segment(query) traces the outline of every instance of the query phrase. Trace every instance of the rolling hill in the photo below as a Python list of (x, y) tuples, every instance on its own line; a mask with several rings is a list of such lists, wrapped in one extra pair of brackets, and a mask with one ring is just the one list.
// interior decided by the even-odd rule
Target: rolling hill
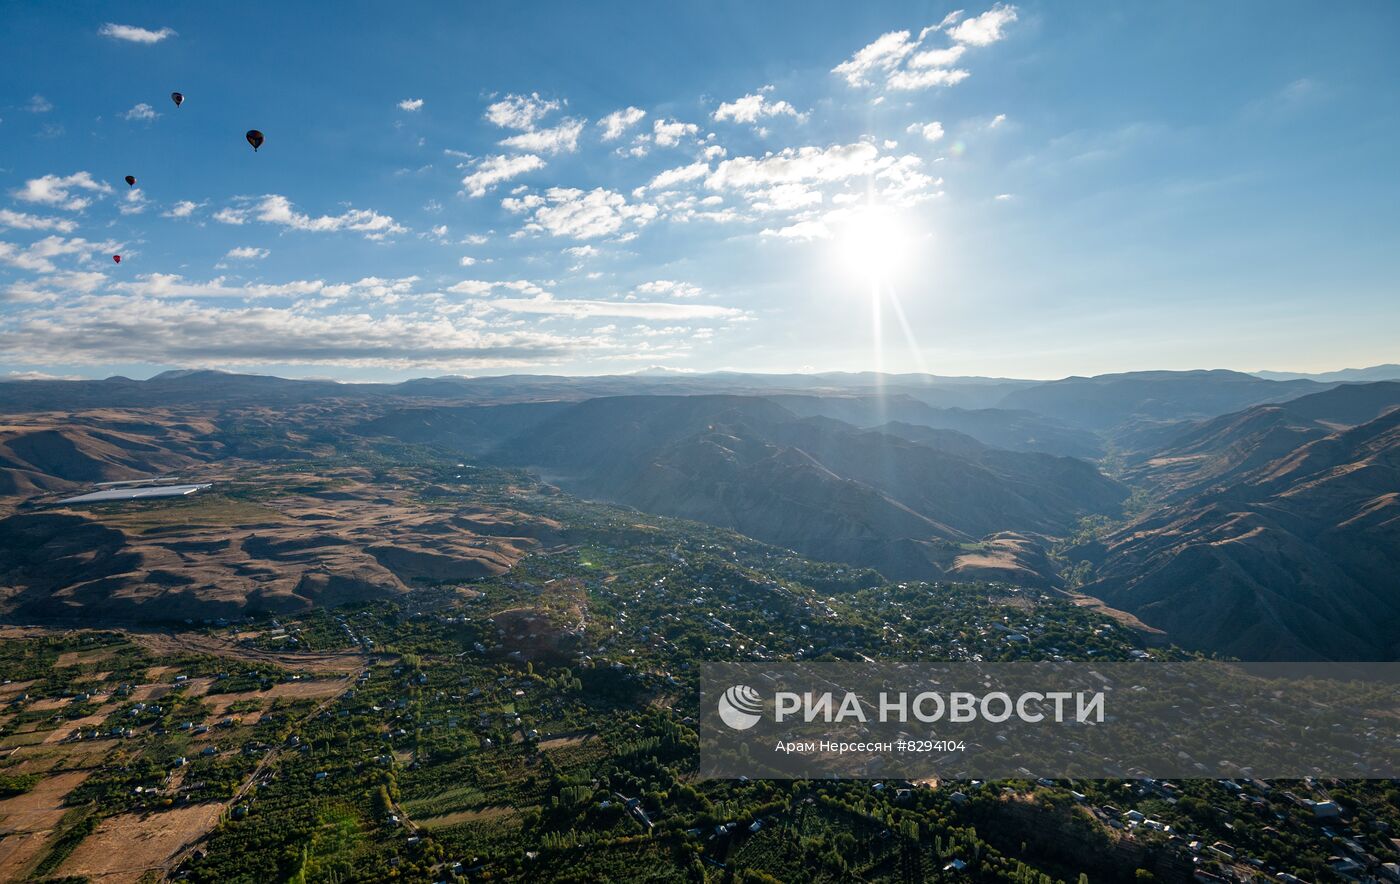
[(1115, 511), (1128, 492), (1079, 459), (991, 449), (962, 434), (918, 428), (901, 435), (861, 429), (829, 418), (802, 418), (770, 400), (747, 397), (652, 397), (601, 398), (577, 404), (501, 445), (489, 458), (495, 462), (538, 469), (547, 479), (583, 496), (624, 503), (644, 510), (705, 521), (821, 558), (877, 567), (892, 576), (934, 576), (944, 573), (959, 547), (992, 532), (1063, 533), (1085, 514)]

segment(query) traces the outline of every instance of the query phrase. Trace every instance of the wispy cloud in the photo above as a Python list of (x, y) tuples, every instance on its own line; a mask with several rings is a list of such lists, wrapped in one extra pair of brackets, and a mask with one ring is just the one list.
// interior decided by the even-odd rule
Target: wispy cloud
[(176, 218), (183, 218), (190, 217), (197, 209), (201, 208), (204, 204), (186, 200), (181, 200), (172, 205), (170, 209), (162, 213), (163, 217)]
[(948, 35), (957, 43), (975, 46), (985, 46), (998, 41), (1004, 37), (1004, 30), (1007, 25), (1017, 20), (1018, 16), (1016, 7), (1010, 5), (996, 4), (989, 10), (977, 16), (963, 21), (948, 30)]
[(613, 301), (578, 299), (556, 299), (547, 292), (528, 299), (496, 299), (485, 302), (490, 307), (511, 312), (564, 316), (579, 319), (586, 318), (609, 317), (665, 321), (732, 318), (744, 314), (741, 310), (722, 306), (633, 301)]
[(236, 247), (229, 250), (225, 255), (225, 259), (234, 260), (260, 260), (269, 256), (270, 252), (268, 249), (259, 247)]
[(653, 139), (658, 146), (666, 147), (678, 145), (682, 138), (694, 136), (699, 132), (696, 124), (686, 123), (676, 120), (659, 120), (654, 121), (653, 130)]
[(139, 103), (134, 106), (120, 115), (123, 119), (130, 121), (150, 121), (155, 119), (160, 115), (150, 104), (144, 103)]
[(25, 110), (31, 113), (41, 114), (50, 112), (53, 108), (52, 103), (42, 95), (34, 94), (24, 106)]
[(75, 222), (67, 219), (37, 216), (5, 209), (0, 209), (0, 227), (23, 230), (53, 230), (64, 233), (72, 232), (77, 226)]
[(362, 313), (319, 314), (298, 309), (266, 306), (222, 307), (196, 301), (120, 296), (88, 296), (30, 312), (0, 324), (0, 351), (21, 354), (29, 365), (122, 363), (193, 365), (314, 364), (394, 368), (424, 367), (457, 368), (535, 363), (589, 348), (594, 342), (527, 330), (492, 330), (479, 319), (431, 312), (377, 317)]
[(513, 149), (537, 153), (571, 153), (577, 150), (579, 137), (584, 126), (584, 121), (572, 119), (562, 121), (557, 127), (528, 131), (502, 140), (499, 145)]
[(93, 198), (82, 193), (90, 194), (98, 197), (112, 193), (111, 186), (97, 180), (88, 171), (80, 171), (67, 176), (58, 176), (51, 174), (28, 180), (23, 187), (13, 191), (13, 196), (22, 201), (47, 205), (72, 211), (79, 211), (92, 204)]
[(499, 127), (525, 130), (531, 130), (542, 117), (560, 108), (560, 101), (542, 99), (538, 93), (527, 95), (510, 94), (488, 106), (485, 117)]
[(626, 225), (643, 226), (658, 215), (657, 206), (646, 203), (629, 203), (623, 195), (603, 188), (585, 191), (578, 188), (548, 188), (543, 195), (529, 194), (519, 198), (508, 198), (501, 203), (507, 210), (529, 216), (524, 229), (535, 232), (546, 232), (553, 236), (589, 239), (617, 233)]
[(397, 223), (392, 217), (370, 210), (350, 209), (338, 215), (311, 216), (296, 211), (288, 197), (276, 194), (270, 194), (257, 198), (241, 198), (236, 206), (223, 208), (214, 215), (215, 220), (228, 224), (241, 225), (251, 220), (284, 226), (298, 230), (314, 232), (354, 231), (369, 239), (381, 239), (387, 236), (406, 232), (407, 228)]
[(403, 99), (397, 103), (397, 107), (402, 110), (409, 112), (415, 112), (421, 109), (425, 103), (423, 99), (420, 98), (416, 99)]
[(723, 103), (713, 112), (713, 119), (720, 121), (730, 120), (739, 123), (754, 124), (762, 118), (786, 115), (796, 118), (801, 117), (795, 107), (785, 100), (771, 101), (767, 96), (775, 88), (771, 85), (766, 85), (754, 93), (748, 94), (731, 102)]
[(702, 179), (710, 173), (710, 166), (708, 162), (698, 161), (691, 164), (662, 171), (655, 176), (647, 186), (650, 190), (663, 190), (687, 182)]
[(471, 172), (462, 179), (462, 185), (471, 197), (483, 197), (487, 191), (496, 185), (544, 167), (545, 163), (539, 156), (530, 154), (514, 156), (498, 155), (486, 157), (476, 163)]
[(859, 87), (871, 85), (876, 74), (890, 71), (912, 52), (917, 44), (911, 40), (910, 31), (902, 30), (886, 33), (856, 52), (851, 58), (832, 69), (832, 73), (842, 76), (850, 86)]
[[(922, 29), (915, 39), (907, 29), (885, 33), (831, 70), (853, 87), (869, 87), (881, 84), (891, 90), (906, 91), (956, 85), (970, 76), (968, 70), (952, 67), (962, 59), (968, 47), (983, 47), (1004, 39), (1006, 27), (1018, 19), (1016, 6), (999, 3), (976, 17), (961, 19), (962, 11), (951, 13), (936, 25)], [(949, 41), (946, 45), (927, 47), (923, 44), (937, 34), (943, 34)]]
[(227, 299), (242, 301), (306, 296), (321, 293), (327, 288), (322, 280), (301, 280), (276, 284), (247, 284), (229, 283), (224, 276), (201, 282), (188, 280), (177, 274), (152, 273), (143, 275), (135, 280), (113, 284), (111, 290), (147, 298), (174, 299), (182, 298)]
[(118, 248), (118, 244), (112, 241), (92, 242), (79, 237), (71, 238), (52, 235), (24, 246), (0, 240), (0, 262), (24, 270), (41, 273), (51, 273), (58, 269), (53, 260), (63, 258), (75, 258), (80, 262), (88, 261), (98, 254), (109, 254)]
[(118, 40), (143, 44), (154, 44), (176, 35), (175, 31), (168, 27), (163, 27), (158, 30), (151, 30), (136, 26), (108, 22), (102, 25), (98, 31), (99, 35)]
[(618, 139), (629, 129), (638, 123), (646, 116), (646, 112), (640, 108), (628, 106), (627, 108), (615, 111), (605, 116), (596, 124), (603, 129), (602, 141), (612, 141)]
[(945, 132), (941, 123), (936, 121), (925, 124), (913, 124), (908, 127), (906, 131), (912, 133), (919, 134), (928, 141), (933, 142), (941, 140), (944, 136)]

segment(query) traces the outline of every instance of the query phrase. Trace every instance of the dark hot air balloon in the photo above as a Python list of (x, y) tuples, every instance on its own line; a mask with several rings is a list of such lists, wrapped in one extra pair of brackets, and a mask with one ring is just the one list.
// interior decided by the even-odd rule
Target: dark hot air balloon
[(120, 264), (121, 260), (122, 260), (122, 256), (118, 254), (112, 256), (115, 263)]
[(264, 143), (264, 136), (262, 132), (253, 128), (246, 133), (246, 139), (256, 152), (260, 146)]
[(126, 183), (130, 186), (134, 186), (137, 180), (134, 176), (130, 175), (126, 175), (124, 179)]
[(177, 108), (181, 106), (185, 98), (183, 93), (177, 91), (171, 93), (171, 98)]

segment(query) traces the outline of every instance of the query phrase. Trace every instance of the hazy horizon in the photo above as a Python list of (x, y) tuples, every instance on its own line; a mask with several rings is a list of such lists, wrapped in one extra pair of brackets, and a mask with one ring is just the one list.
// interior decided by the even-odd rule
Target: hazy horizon
[[(459, 379), (463, 380), (486, 379), (512, 376), (585, 378), (612, 377), (616, 378), (658, 376), (697, 377), (725, 375), (738, 375), (763, 377), (849, 375), (878, 375), (884, 377), (925, 377), (932, 380), (1040, 383), (1079, 377), (1160, 372), (1199, 372), (1230, 371), (1257, 376), (1276, 374), (1311, 378), (1349, 372), (1364, 372), (1388, 367), (1394, 363), (1372, 366), (1353, 366), (1319, 372), (1298, 372), (1282, 369), (1260, 369), (1252, 371), (1217, 367), (1200, 367), (1188, 369), (1167, 369), (1145, 368), (1097, 374), (1076, 373), (1044, 377), (934, 374), (930, 373), (862, 370), (747, 371), (733, 368), (697, 369), (678, 369), (660, 365), (618, 372), (485, 371), (476, 373), (417, 374), (410, 372), (390, 372), (382, 377), (342, 377), (326, 374), (297, 373), (294, 369), (284, 372), (222, 369), (210, 366), (196, 366), (142, 371), (132, 374), (119, 372), (109, 373), (58, 375), (45, 372), (12, 371), (0, 376), (0, 381), (41, 380), (99, 380), (122, 378), (138, 381), (150, 380), (164, 373), (209, 371), (228, 374), (264, 376), (290, 380), (319, 381), (351, 384), (370, 383), (398, 383), (415, 380)], [(1400, 380), (1400, 368), (1396, 368), (1394, 379), (1389, 375), (1374, 380)]]

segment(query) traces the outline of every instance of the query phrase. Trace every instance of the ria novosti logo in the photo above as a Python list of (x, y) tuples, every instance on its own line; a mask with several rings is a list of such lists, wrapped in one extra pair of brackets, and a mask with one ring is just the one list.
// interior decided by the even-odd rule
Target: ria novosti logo
[(730, 728), (736, 730), (746, 730), (757, 724), (762, 716), (762, 698), (758, 691), (747, 685), (740, 684), (731, 687), (724, 691), (718, 702), (718, 712), (722, 721)]

